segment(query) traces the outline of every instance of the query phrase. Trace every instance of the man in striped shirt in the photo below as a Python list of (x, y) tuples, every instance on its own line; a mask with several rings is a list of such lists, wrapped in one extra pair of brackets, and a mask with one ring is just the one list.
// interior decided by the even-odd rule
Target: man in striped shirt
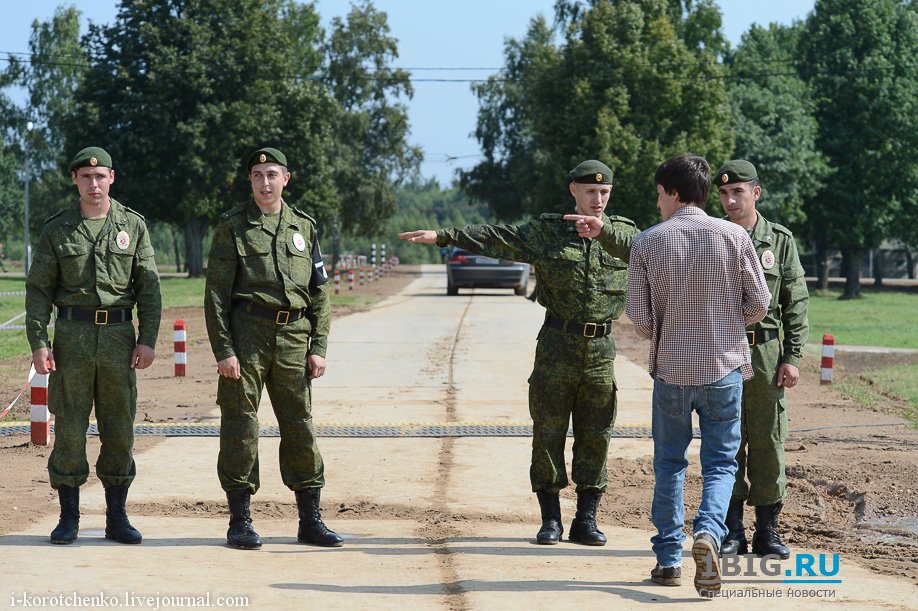
[(658, 532), (651, 540), (658, 564), (650, 574), (653, 582), (673, 586), (680, 585), (684, 514), (683, 487), (687, 463), (687, 449), (692, 439), (692, 411), (697, 411), (701, 434), (702, 500), (693, 522), (694, 543), (691, 551), (696, 565), (694, 584), (700, 596), (713, 597), (722, 584), (717, 549), (726, 532), (725, 519), (737, 466), (735, 457), (740, 445), (740, 417), (743, 380), (753, 377), (745, 328), (765, 316), (771, 297), (753, 245), (746, 231), (726, 221), (709, 217), (704, 210), (711, 182), (709, 165), (703, 158), (683, 153), (661, 164), (655, 175), (662, 222), (636, 236), (631, 253), (626, 310), (638, 333), (651, 340), (649, 369), (654, 381), (652, 422), (655, 481), (651, 518)]

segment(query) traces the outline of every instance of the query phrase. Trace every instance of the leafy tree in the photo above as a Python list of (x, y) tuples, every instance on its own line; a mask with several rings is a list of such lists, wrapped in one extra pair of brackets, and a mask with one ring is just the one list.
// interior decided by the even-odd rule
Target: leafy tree
[(729, 98), (736, 132), (736, 143), (733, 157), (749, 159), (757, 166), (765, 193), (759, 206), (764, 215), (797, 231), (812, 229), (807, 235), (814, 236), (820, 232), (817, 227), (805, 224), (806, 216), (803, 210), (805, 201), (815, 196), (828, 172), (826, 160), (816, 146), (818, 124), (814, 116), (814, 105), (810, 88), (797, 73), (794, 62), (798, 40), (803, 30), (802, 22), (798, 22), (789, 27), (773, 24), (767, 28), (754, 26), (744, 34), (738, 49), (727, 57)]
[(863, 252), (878, 245), (899, 219), (904, 202), (914, 201), (916, 180), (914, 132), (917, 128), (915, 102), (918, 97), (915, 58), (918, 54), (914, 3), (897, 0), (818, 0), (806, 23), (806, 34), (801, 41), (802, 57), (801, 72), (813, 89), (816, 99), (816, 117), (819, 123), (818, 146), (829, 160), (833, 175), (806, 209), (808, 217), (821, 229), (826, 240), (839, 246), (846, 262), (846, 286), (843, 298), (859, 297), (860, 258)]
[[(188, 274), (201, 275), (203, 264), (202, 242), (206, 228), (218, 214), (239, 202), (246, 189), (240, 177), (244, 172), (243, 161), (252, 150), (271, 143), (286, 152), (297, 180), (292, 181), (288, 201), (308, 209), (321, 208), (334, 198), (328, 156), (330, 137), (327, 117), (335, 115), (335, 105), (320, 84), (301, 76), (314, 69), (315, 56), (304, 51), (315, 45), (319, 20), (311, 18), (312, 5), (297, 7), (289, 0), (123, 0), (112, 26), (91, 28), (86, 40), (92, 65), (77, 95), (78, 109), (67, 138), (71, 150), (88, 141), (104, 143), (111, 151), (119, 174), (116, 186), (126, 202), (154, 219), (183, 225)], [(282, 16), (291, 16), (292, 22), (285, 25)]]
[[(476, 135), (483, 149), (484, 161), (461, 175), (461, 185), (470, 195), (487, 201), (501, 220), (558, 209), (570, 204), (565, 177), (569, 169), (585, 158), (599, 158), (609, 163), (616, 175), (611, 212), (631, 217), (643, 227), (659, 220), (654, 204), (652, 177), (659, 162), (677, 152), (691, 151), (711, 159), (724, 158), (733, 147), (728, 108), (722, 83), (723, 67), (717, 60), (721, 47), (719, 14), (710, 2), (588, 0), (584, 2), (558, 0), (553, 27), (540, 17), (534, 18), (523, 41), (509, 40), (505, 46), (505, 66), (501, 73), (474, 88), (481, 104)], [(701, 31), (701, 23), (712, 32)]]
[(30, 199), (30, 219), (32, 242), (36, 241), (45, 220), (67, 202), (75, 200), (74, 187), (64, 169), (76, 150), (68, 150), (65, 138), (65, 129), (75, 110), (75, 95), (87, 67), (85, 54), (80, 43), (80, 11), (71, 6), (58, 8), (51, 20), (44, 22), (34, 22), (29, 44), (30, 62), (28, 69), (23, 70), (21, 83), (27, 91), (28, 105), (24, 112), (35, 125), (28, 135), (29, 163), (33, 181)]
[(405, 105), (399, 101), (403, 97), (411, 99), (413, 92), (408, 73), (404, 70), (392, 68), (391, 64), (398, 56), (397, 40), (391, 37), (386, 14), (377, 10), (369, 0), (352, 6), (345, 20), (339, 17), (333, 19), (327, 48), (328, 78), (331, 93), (344, 112), (338, 114), (334, 130), (336, 135), (334, 179), (343, 205), (339, 208), (339, 218), (344, 231), (379, 232), (383, 222), (395, 212), (395, 188), (416, 170), (422, 156), (419, 148), (408, 145), (409, 124)]

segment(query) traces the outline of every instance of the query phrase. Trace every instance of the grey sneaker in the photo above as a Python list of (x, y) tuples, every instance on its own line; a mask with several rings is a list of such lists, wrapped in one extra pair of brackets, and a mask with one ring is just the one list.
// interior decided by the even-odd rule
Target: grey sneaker
[(661, 567), (658, 563), (651, 572), (651, 580), (655, 583), (666, 586), (681, 586), (681, 566), (667, 567)]
[(714, 538), (706, 532), (696, 534), (692, 550), (692, 554), (696, 567), (694, 586), (699, 595), (706, 598), (713, 598), (721, 590), (722, 578), (718, 556), (718, 547)]

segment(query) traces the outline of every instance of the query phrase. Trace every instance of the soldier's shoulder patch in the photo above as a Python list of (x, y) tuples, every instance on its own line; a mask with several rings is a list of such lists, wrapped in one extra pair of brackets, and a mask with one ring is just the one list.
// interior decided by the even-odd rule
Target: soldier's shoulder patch
[(246, 209), (246, 204), (240, 204), (231, 209), (226, 211), (220, 215), (219, 219), (227, 219), (232, 217), (242, 212)]
[(632, 220), (626, 217), (618, 216), (614, 215), (610, 215), (609, 218), (613, 223), (620, 223), (628, 225), (632, 227), (637, 227), (636, 223)]
[(558, 221), (563, 220), (563, 214), (559, 213), (544, 213), (540, 215), (539, 220), (548, 221)]
[(791, 230), (784, 226), (776, 223), (772, 223), (772, 228), (775, 233), (779, 233), (789, 237), (793, 239), (793, 234)]
[(62, 208), (64, 209), (59, 210), (51, 215), (45, 219), (44, 224), (48, 224), (49, 223), (55, 219), (58, 218), (67, 211), (67, 208)]
[(317, 225), (317, 221), (307, 213), (295, 207), (290, 206), (290, 210), (297, 216), (309, 220), (312, 224)]
[(144, 216), (138, 212), (127, 206), (123, 206), (125, 211), (138, 217), (143, 221), (146, 220)]

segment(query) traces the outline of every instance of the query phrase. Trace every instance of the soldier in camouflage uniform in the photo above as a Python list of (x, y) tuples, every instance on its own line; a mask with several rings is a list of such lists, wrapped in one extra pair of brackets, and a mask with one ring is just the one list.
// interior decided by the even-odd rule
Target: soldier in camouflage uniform
[(542, 526), (536, 537), (539, 544), (557, 544), (563, 533), (558, 492), (568, 485), (563, 451), (570, 422), (574, 433), (572, 476), (578, 496), (577, 511), (569, 532), (569, 540), (588, 545), (605, 545), (606, 538), (596, 525), (596, 512), (607, 483), (606, 461), (617, 405), (613, 362), (616, 355), (611, 323), (623, 312), (631, 241), (637, 230), (632, 220), (604, 214), (612, 189), (612, 171), (600, 161), (588, 160), (571, 170), (570, 191), (575, 200), (577, 215), (543, 214), (539, 219), (518, 225), (476, 225), (460, 228), (406, 232), (398, 236), (409, 241), (456, 246), (493, 257), (532, 263), (536, 272), (538, 301), (546, 310), (545, 322), (539, 332), (533, 373), (530, 378), (529, 406), (533, 424), (533, 446), (530, 479), (541, 508)]
[[(58, 491), (61, 510), (59, 523), (50, 536), (51, 543), (68, 544), (77, 539), (79, 527), (79, 487), (87, 481), (86, 432), (93, 405), (102, 446), (95, 470), (104, 487), (107, 507), (105, 537), (124, 543), (141, 543), (142, 536), (129, 522), (125, 508), (127, 493), (136, 473), (133, 457), (133, 424), (136, 411), (136, 371), (152, 364), (161, 315), (160, 285), (151, 243), (143, 217), (108, 196), (115, 176), (110, 155), (99, 147), (89, 147), (76, 154), (69, 167), (72, 181), (78, 188), (80, 199), (49, 218), (44, 225), (26, 283), (26, 331), (36, 372), (49, 375), (48, 408), (55, 417), (55, 441), (48, 463), (50, 485)], [(49, 340), (47, 329), (54, 306), (57, 310), (53, 348)], [(135, 335), (132, 311), (137, 305), (139, 337)]]
[(283, 482), (294, 492), (299, 511), (298, 541), (329, 547), (342, 546), (342, 538), (327, 528), (320, 516), (320, 493), (324, 483), (324, 466), (317, 444), (311, 413), (311, 382), (325, 373), (325, 359), (330, 322), (330, 304), (325, 285), (328, 279), (320, 251), (314, 219), (284, 202), (282, 193), (290, 178), (285, 155), (274, 148), (262, 148), (251, 155), (247, 163), (254, 199), (223, 214), (216, 228), (209, 256), (205, 298), (205, 311), (208, 333), (220, 376), (216, 398), (222, 412), (218, 475), (231, 509), (227, 544), (242, 549), (259, 549), (263, 543), (252, 526), (249, 503), (259, 487), (258, 443), (259, 431), (258, 408), (263, 388), (267, 388), (280, 430), (280, 468)]
[(755, 507), (756, 518), (752, 550), (757, 555), (777, 555), (786, 560), (790, 553), (778, 534), (778, 517), (786, 497), (784, 446), (787, 435), (787, 421), (785, 389), (794, 387), (799, 379), (799, 364), (808, 335), (808, 292), (794, 237), (786, 227), (767, 221), (755, 208), (762, 191), (754, 164), (744, 160), (732, 160), (721, 167), (713, 177), (723, 206), (729, 219), (748, 230), (756, 249), (772, 298), (768, 312), (763, 320), (748, 327), (747, 333), (755, 376), (744, 384), (742, 410), (742, 444), (737, 455), (738, 469), (726, 520), (728, 531), (721, 548), (721, 554), (746, 554), (748, 545), (743, 520), (743, 502)]

